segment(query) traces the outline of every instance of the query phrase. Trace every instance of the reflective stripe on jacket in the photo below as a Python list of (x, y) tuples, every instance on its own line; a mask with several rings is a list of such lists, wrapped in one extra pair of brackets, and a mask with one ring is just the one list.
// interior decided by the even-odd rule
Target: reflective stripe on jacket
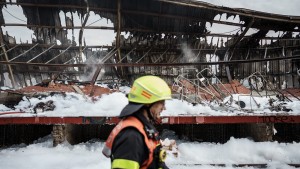
[(133, 127), (137, 129), (144, 137), (145, 144), (147, 145), (149, 152), (149, 156), (147, 160), (139, 167), (142, 169), (146, 169), (152, 163), (153, 159), (153, 153), (156, 147), (159, 143), (159, 141), (153, 139), (149, 139), (144, 129), (144, 126), (140, 120), (133, 116), (128, 116), (130, 117), (125, 118), (119, 122), (115, 128), (113, 129), (108, 138), (106, 142), (102, 151), (103, 154), (107, 157), (111, 157), (112, 153), (112, 148), (115, 137), (117, 136), (119, 132), (125, 128), (129, 127)]

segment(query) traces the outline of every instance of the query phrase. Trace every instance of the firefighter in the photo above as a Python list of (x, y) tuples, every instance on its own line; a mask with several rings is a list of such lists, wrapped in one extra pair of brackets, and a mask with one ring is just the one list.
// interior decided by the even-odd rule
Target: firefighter
[(171, 99), (171, 90), (165, 81), (158, 77), (149, 75), (141, 77), (135, 80), (128, 96), (129, 103), (124, 107), (119, 116), (121, 120), (115, 127), (110, 134), (106, 142), (102, 152), (105, 156), (111, 158), (111, 168), (116, 169), (116, 168), (127, 169), (168, 169), (164, 161), (166, 157), (166, 153), (161, 147), (158, 133), (154, 125), (160, 122), (160, 114), (165, 108), (165, 100)]

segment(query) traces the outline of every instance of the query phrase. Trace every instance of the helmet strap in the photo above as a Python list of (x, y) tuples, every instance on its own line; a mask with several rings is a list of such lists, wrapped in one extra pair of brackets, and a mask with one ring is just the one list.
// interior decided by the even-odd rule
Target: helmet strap
[(145, 106), (145, 108), (147, 112), (148, 118), (149, 116), (149, 120), (152, 124), (156, 124), (157, 123), (150, 111), (150, 109), (153, 105), (154, 104), (150, 104), (150, 106)]

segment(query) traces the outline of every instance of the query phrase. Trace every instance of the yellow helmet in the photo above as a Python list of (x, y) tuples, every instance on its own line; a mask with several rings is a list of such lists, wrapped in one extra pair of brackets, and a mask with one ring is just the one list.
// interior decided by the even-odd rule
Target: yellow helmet
[(144, 76), (139, 78), (135, 80), (131, 89), (128, 95), (129, 104), (125, 106), (121, 112), (119, 117), (124, 117), (132, 114), (139, 110), (139, 109), (143, 107), (144, 104), (151, 104), (158, 101), (164, 100), (171, 99), (171, 91), (169, 87), (166, 82), (162, 79), (158, 77), (150, 75), (146, 76)]
[(159, 77), (148, 75), (149, 76), (144, 76), (139, 78), (135, 80), (131, 89), (128, 95), (128, 98), (130, 102), (149, 104), (162, 100), (171, 99), (171, 91), (169, 87), (165, 81)]

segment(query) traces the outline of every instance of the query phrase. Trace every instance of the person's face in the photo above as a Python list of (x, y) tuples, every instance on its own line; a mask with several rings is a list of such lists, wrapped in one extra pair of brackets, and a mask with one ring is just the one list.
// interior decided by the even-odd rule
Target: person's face
[(150, 111), (155, 121), (161, 120), (160, 119), (160, 114), (164, 109), (165, 111), (165, 101), (163, 100), (164, 101), (160, 101), (156, 102), (151, 106)]

